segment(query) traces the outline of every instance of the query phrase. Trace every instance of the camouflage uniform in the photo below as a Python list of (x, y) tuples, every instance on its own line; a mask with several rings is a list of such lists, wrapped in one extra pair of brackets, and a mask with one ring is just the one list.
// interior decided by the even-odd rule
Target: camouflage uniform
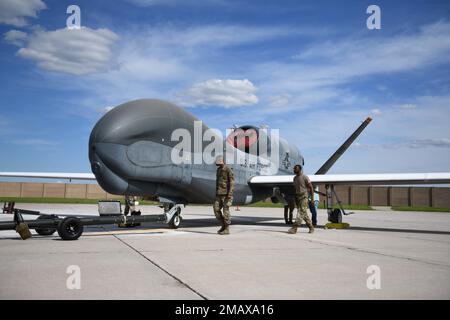
[(297, 216), (294, 225), (299, 227), (304, 219), (306, 224), (309, 228), (313, 228), (312, 223), (307, 212), (308, 208), (309, 208), (308, 199), (307, 184), (308, 186), (309, 178), (305, 175), (301, 174), (294, 177), (294, 185), (296, 194), (295, 195), (295, 201), (297, 208)]
[[(230, 225), (231, 219), (229, 208), (232, 204), (233, 199), (234, 183), (234, 175), (232, 170), (228, 167), (225, 164), (221, 169), (220, 166), (217, 170), (216, 179), (216, 197), (213, 208), (216, 217), (220, 222), (225, 221), (226, 225)], [(223, 215), (221, 210), (223, 207)], [(226, 199), (227, 195), (228, 197), (227, 201)]]

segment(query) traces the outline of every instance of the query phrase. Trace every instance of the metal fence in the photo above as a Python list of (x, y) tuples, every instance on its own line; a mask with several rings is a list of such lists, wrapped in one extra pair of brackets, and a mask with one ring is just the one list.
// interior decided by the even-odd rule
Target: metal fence
[[(450, 188), (446, 187), (391, 187), (369, 186), (335, 186), (336, 193), (343, 204), (350, 205), (386, 206), (429, 207), (450, 208)], [(319, 201), (323, 202), (325, 198), (321, 196)], [(324, 192), (324, 187), (319, 189)]]
[(0, 197), (11, 197), (34, 198), (68, 198), (91, 199), (119, 199), (124, 197), (112, 195), (103, 190), (99, 185), (95, 184), (56, 183), (42, 183), (20, 182), (0, 182)]

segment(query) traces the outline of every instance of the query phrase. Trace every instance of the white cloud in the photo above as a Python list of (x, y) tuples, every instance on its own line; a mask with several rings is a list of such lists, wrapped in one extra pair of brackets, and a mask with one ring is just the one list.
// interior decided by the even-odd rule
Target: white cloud
[(24, 45), (27, 38), (27, 33), (17, 30), (11, 30), (7, 32), (6, 32), (4, 36), (4, 40), (12, 44), (20, 47)]
[[(351, 83), (358, 80), (362, 77), (368, 77), (380, 74), (391, 74), (423, 70), (428, 67), (450, 62), (450, 23), (441, 21), (420, 28), (417, 32), (377, 38), (349, 37), (339, 41), (324, 41), (318, 40), (288, 62), (270, 62), (253, 65), (253, 70), (249, 77), (258, 82), (261, 93), (268, 98), (260, 100), (268, 103), (260, 111), (267, 114), (280, 111), (277, 107), (271, 106), (269, 97), (282, 93), (291, 95), (290, 103), (282, 110), (286, 112), (295, 109), (314, 108), (320, 106), (346, 106), (357, 104), (361, 107), (361, 99), (355, 91), (346, 90), (345, 86), (350, 87)], [(385, 90), (390, 88), (381, 87)]]
[[(278, 27), (248, 27), (236, 25), (208, 25), (189, 27), (163, 25), (144, 30), (129, 31), (121, 36), (125, 39), (121, 44), (118, 54), (118, 59), (120, 63), (120, 71), (121, 77), (131, 78), (141, 81), (149, 80), (153, 81), (182, 80), (191, 79), (191, 83), (203, 79), (214, 78), (204, 74), (207, 72), (206, 68), (212, 67), (217, 70), (220, 66), (215, 60), (212, 64), (210, 59), (215, 59), (221, 55), (220, 50), (233, 46), (244, 44), (249, 44), (290, 35), (294, 31), (290, 28)], [(200, 74), (199, 66), (204, 73)]]
[(154, 27), (138, 34), (130, 34), (130, 38), (136, 38), (155, 49), (160, 49), (164, 48), (169, 49), (174, 53), (180, 54), (179, 49), (183, 49), (183, 55), (190, 54), (192, 49), (200, 49), (202, 46), (212, 48), (218, 48), (235, 45), (253, 43), (275, 38), (286, 36), (304, 35), (313, 35), (313, 31), (309, 29), (301, 30), (290, 27), (258, 27), (235, 25), (228, 25), (215, 24), (211, 25), (207, 25), (188, 27), (179, 26), (175, 27), (169, 25), (158, 27)]
[[(95, 111), (98, 105), (116, 105), (125, 101), (140, 98), (157, 98), (177, 101), (180, 91), (184, 91), (195, 83), (201, 82), (207, 79), (243, 79), (248, 77), (230, 71), (228, 64), (239, 65), (243, 60), (230, 54), (224, 57), (229, 60), (225, 62), (223, 58), (223, 51), (235, 45), (248, 44), (276, 39), (283, 36), (289, 36), (292, 32), (301, 34), (312, 31), (295, 30), (285, 27), (248, 27), (236, 25), (207, 25), (188, 27), (169, 24), (143, 28), (139, 26), (120, 32), (120, 40), (114, 48), (114, 55), (117, 62), (117, 68), (87, 77), (79, 77), (77, 83), (71, 79), (71, 86), (76, 86), (87, 93), (89, 97), (80, 98), (78, 103)], [(61, 78), (55, 78), (54, 84), (62, 86)]]
[(380, 109), (376, 108), (374, 109), (373, 109), (369, 112), (374, 116), (382, 115), (380, 114), (382, 113)]
[(44, 2), (40, 0), (2, 0), (0, 3), (0, 23), (11, 25), (18, 27), (22, 27), (28, 24), (25, 18), (29, 17), (36, 18), (39, 11), (47, 8)]
[[(336, 173), (401, 172), (421, 172), (446, 171), (450, 162), (450, 132), (448, 110), (450, 103), (450, 94), (441, 96), (429, 96), (407, 97), (404, 104), (414, 104), (417, 108), (409, 109), (404, 109), (397, 107), (403, 103), (387, 104), (383, 106), (383, 116), (376, 117), (359, 137), (355, 143), (333, 167), (332, 172)], [(310, 173), (317, 169), (345, 140), (367, 116), (366, 110), (357, 108), (337, 108), (333, 109), (308, 110), (297, 115), (294, 111), (289, 119), (280, 121), (281, 135), (299, 146), (306, 160)]]
[(280, 108), (287, 106), (290, 103), (291, 95), (287, 94), (283, 94), (275, 96), (269, 98), (269, 103), (271, 107)]
[(112, 48), (118, 37), (115, 33), (107, 29), (92, 29), (84, 27), (83, 28), (70, 30), (66, 28), (53, 31), (38, 30), (28, 36), (26, 46), (22, 47), (17, 53), (21, 57), (35, 61), (39, 67), (46, 70), (71, 74), (80, 75), (103, 72), (114, 67)]
[(421, 139), (409, 141), (403, 144), (400, 144), (399, 147), (406, 147), (415, 149), (420, 148), (434, 147), (443, 148), (450, 148), (450, 139), (446, 138), (436, 138), (432, 139)]
[(404, 148), (413, 149), (420, 149), (433, 147), (436, 148), (450, 148), (450, 138), (433, 138), (431, 139), (418, 139), (412, 140), (396, 143), (372, 144), (365, 144), (354, 142), (353, 146), (358, 148), (373, 149), (400, 149)]
[(327, 42), (313, 46), (295, 57), (300, 60), (311, 59), (324, 59), (328, 62), (323, 64), (336, 66), (327, 70), (332, 72), (331, 77), (337, 76), (338, 73), (345, 78), (370, 74), (410, 70), (423, 67), (432, 64), (450, 61), (450, 23), (440, 21), (433, 24), (422, 27), (418, 33), (413, 34), (393, 36), (389, 38), (371, 39), (348, 39), (338, 42)]
[(252, 82), (246, 79), (242, 80), (236, 80), (228, 79), (224, 80), (220, 79), (211, 79), (209, 80), (195, 84), (185, 92), (180, 94), (180, 98), (186, 99), (182, 103), (192, 106), (219, 106), (227, 108), (256, 104), (259, 98), (255, 95), (256, 89)]

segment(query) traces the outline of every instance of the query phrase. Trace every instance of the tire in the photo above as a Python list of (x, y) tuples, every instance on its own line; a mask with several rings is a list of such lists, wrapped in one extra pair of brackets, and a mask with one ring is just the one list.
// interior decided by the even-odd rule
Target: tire
[(180, 226), (182, 219), (179, 213), (176, 213), (172, 218), (169, 223), (169, 228), (173, 229), (177, 229)]
[(57, 230), (60, 237), (64, 240), (76, 240), (80, 237), (83, 232), (83, 226), (81, 223), (80, 219), (79, 219), (75, 217), (66, 217), (59, 223), (58, 228)]
[[(129, 214), (132, 216), (141, 216), (141, 211), (139, 210), (137, 211), (133, 211)], [(141, 223), (134, 223), (129, 225), (131, 226), (129, 227), (137, 227), (141, 226)]]
[[(56, 232), (56, 228), (36, 228), (35, 230), (39, 235), (44, 236), (48, 236), (52, 235)], [(57, 218), (56, 216), (52, 215), (41, 215), (36, 219), (39, 220), (45, 220)]]
[(340, 209), (333, 209), (331, 213), (330, 212), (329, 221), (332, 223), (342, 223), (342, 214)]

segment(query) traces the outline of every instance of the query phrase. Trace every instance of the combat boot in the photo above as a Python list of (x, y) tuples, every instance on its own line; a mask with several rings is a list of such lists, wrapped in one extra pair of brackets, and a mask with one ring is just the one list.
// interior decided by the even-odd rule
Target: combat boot
[(309, 233), (312, 234), (314, 232), (314, 228), (313, 224), (309, 223), (308, 225), (309, 229)]
[(219, 232), (220, 235), (228, 235), (230, 234), (229, 230), (229, 226), (227, 225), (226, 225), (223, 231)]
[(225, 230), (226, 226), (225, 222), (222, 218), (221, 223), (221, 228), (216, 232), (219, 234), (220, 234)]
[(309, 230), (308, 234), (309, 233), (314, 233), (314, 225), (310, 222), (311, 223), (307, 223)]
[(289, 232), (287, 233), (292, 234), (296, 234), (297, 232), (297, 225), (295, 225), (287, 231)]

